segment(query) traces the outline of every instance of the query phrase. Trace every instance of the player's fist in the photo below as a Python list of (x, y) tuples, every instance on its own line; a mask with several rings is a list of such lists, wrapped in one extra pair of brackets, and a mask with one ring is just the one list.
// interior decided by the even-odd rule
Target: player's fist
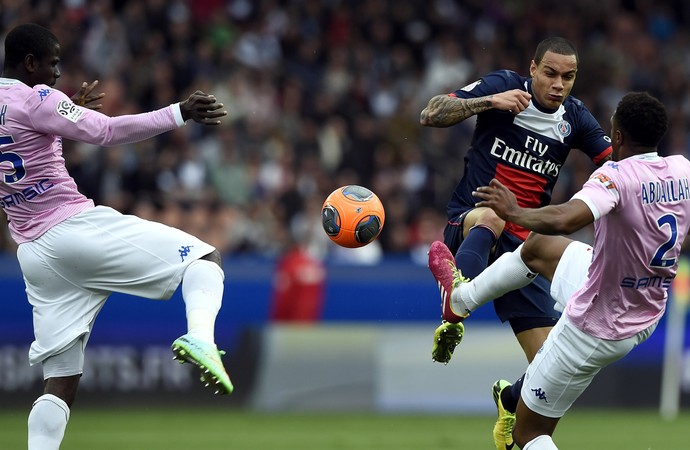
[(190, 120), (207, 125), (218, 125), (222, 122), (218, 119), (228, 114), (223, 108), (223, 104), (217, 102), (216, 98), (212, 95), (206, 94), (198, 89), (197, 91), (190, 95), (188, 99), (180, 102), (180, 108), (183, 120)]
[(517, 114), (525, 110), (528, 106), (532, 96), (526, 91), (519, 89), (515, 89), (503, 92), (492, 96), (491, 100), (493, 108), (496, 109), (510, 112), (514, 114)]

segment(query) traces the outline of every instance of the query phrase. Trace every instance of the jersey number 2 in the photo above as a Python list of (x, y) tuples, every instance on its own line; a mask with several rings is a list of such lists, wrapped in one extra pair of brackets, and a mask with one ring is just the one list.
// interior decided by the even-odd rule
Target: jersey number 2
[(677, 242), (678, 234), (676, 217), (672, 214), (667, 214), (660, 217), (657, 221), (658, 226), (660, 230), (666, 225), (670, 228), (670, 238), (660, 246), (659, 246), (650, 263), (650, 266), (655, 267), (673, 267), (676, 263), (676, 258), (670, 258), (664, 259), (664, 255), (670, 250), (674, 248)]

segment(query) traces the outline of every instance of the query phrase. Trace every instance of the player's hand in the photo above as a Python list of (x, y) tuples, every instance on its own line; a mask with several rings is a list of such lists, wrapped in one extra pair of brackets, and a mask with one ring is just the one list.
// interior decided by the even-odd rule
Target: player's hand
[(515, 195), (499, 181), (495, 178), (490, 181), (489, 186), (478, 187), (472, 194), (473, 196), (482, 199), (474, 204), (477, 207), (488, 207), (494, 210), (499, 217), (504, 220), (516, 211), (520, 209)]
[(78, 92), (71, 97), (72, 102), (79, 106), (94, 110), (98, 110), (102, 108), (102, 104), (98, 103), (92, 103), (102, 99), (105, 95), (105, 93), (92, 94), (92, 92), (100, 81), (96, 80), (91, 83), (83, 82), (81, 87)]
[(218, 119), (228, 114), (223, 108), (223, 104), (217, 102), (216, 98), (212, 95), (206, 94), (198, 89), (197, 91), (190, 95), (188, 99), (180, 102), (180, 109), (184, 120), (194, 120), (195, 122), (207, 125), (218, 125), (222, 122)]
[(518, 114), (523, 111), (528, 107), (530, 100), (532, 96), (528, 92), (518, 89), (507, 91), (493, 95), (491, 98), (493, 108), (496, 109), (510, 112), (514, 114)]

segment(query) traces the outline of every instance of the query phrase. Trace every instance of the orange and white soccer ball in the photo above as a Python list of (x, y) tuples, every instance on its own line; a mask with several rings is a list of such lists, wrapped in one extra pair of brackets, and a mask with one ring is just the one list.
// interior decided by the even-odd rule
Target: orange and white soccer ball
[(342, 247), (355, 248), (364, 246), (374, 241), (379, 235), (384, 226), (385, 218), (385, 210), (379, 198), (370, 190), (364, 187), (356, 185), (347, 185), (334, 190), (326, 199), (322, 208), (321, 218), (324, 230), (331, 240)]

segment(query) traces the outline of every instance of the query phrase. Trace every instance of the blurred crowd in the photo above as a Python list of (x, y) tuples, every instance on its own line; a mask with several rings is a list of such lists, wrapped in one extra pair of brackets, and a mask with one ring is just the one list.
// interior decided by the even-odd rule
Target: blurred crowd
[[(275, 257), (298, 243), (321, 257), (338, 256), (320, 227), (320, 204), (336, 186), (359, 183), (375, 191), (386, 206), (386, 223), (379, 240), (360, 257), (375, 258), (381, 254), (405, 254), (423, 263), (429, 242), (440, 238), (445, 221), (445, 204), (460, 176), (473, 127), (473, 120), (443, 130), (420, 127), (419, 113), (433, 95), (454, 91), (493, 69), (511, 69), (526, 76), (537, 42), (552, 34), (572, 39), (580, 51), (580, 65), (573, 94), (583, 100), (608, 132), (610, 115), (623, 92), (643, 89), (659, 97), (669, 108), (672, 126), (662, 148), (665, 153), (688, 153), (690, 105), (690, 3), (679, 0), (570, 1), (428, 0), (0, 0), (0, 34), (23, 22), (38, 22), (57, 34), (62, 44), (61, 77), (56, 87), (72, 95), (84, 81), (100, 80), (98, 91), (106, 92), (102, 111), (110, 116), (142, 112), (183, 100), (196, 88), (215, 95), (230, 113), (221, 127), (211, 128), (193, 124), (139, 144), (105, 149), (64, 141), (64, 155), (69, 169), (84, 193), (99, 203), (188, 230), (226, 253), (251, 252)], [(575, 151), (562, 173), (553, 201), (564, 201), (579, 188), (594, 166)], [(5, 230), (0, 237), (0, 247), (8, 251), (14, 247)]]

